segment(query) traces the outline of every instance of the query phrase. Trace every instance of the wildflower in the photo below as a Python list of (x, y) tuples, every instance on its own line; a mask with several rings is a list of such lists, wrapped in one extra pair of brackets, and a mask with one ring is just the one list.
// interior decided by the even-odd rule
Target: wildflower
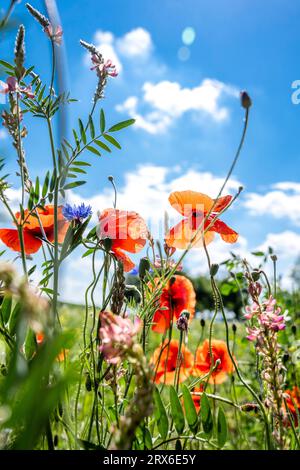
[(96, 71), (98, 78), (98, 82), (94, 97), (94, 102), (104, 97), (104, 90), (107, 83), (107, 76), (116, 77), (118, 73), (115, 66), (110, 59), (105, 61), (100, 51), (92, 44), (90, 44), (80, 39), (80, 43), (84, 48), (88, 50), (91, 55), (91, 60), (93, 65), (90, 69)]
[(96, 54), (92, 54), (91, 59), (91, 60), (94, 65), (91, 69), (92, 70), (96, 70), (98, 77), (104, 78), (108, 76), (114, 77), (118, 76), (118, 71), (117, 73), (116, 67), (110, 59), (104, 62), (102, 58), (101, 58)]
[(134, 343), (134, 337), (138, 332), (141, 326), (141, 320), (136, 316), (134, 325), (129, 318), (124, 318), (119, 315), (114, 315), (112, 312), (100, 312), (100, 322), (101, 326), (99, 330), (99, 337), (101, 341), (99, 348), (106, 360), (111, 364), (115, 364), (119, 363), (126, 353), (127, 351), (131, 349)]
[[(193, 246), (202, 246), (204, 238), (206, 244), (210, 243), (213, 239), (216, 232), (220, 234), (222, 239), (228, 243), (235, 243), (238, 238), (238, 234), (218, 218), (220, 212), (227, 208), (232, 200), (232, 196), (225, 196), (215, 200), (204, 194), (187, 190), (189, 191), (173, 192), (169, 197), (169, 201), (173, 208), (185, 217), (183, 220), (174, 227), (170, 229), (166, 236), (166, 242), (169, 246), (181, 249), (185, 249), (192, 243)], [(212, 209), (212, 211), (208, 217), (207, 216)]]
[(169, 385), (173, 384), (177, 373), (179, 378), (179, 383), (185, 381), (190, 375), (192, 371), (194, 358), (192, 353), (186, 348), (184, 344), (181, 345), (181, 353), (180, 372), (176, 370), (177, 366), (179, 347), (179, 341), (172, 339), (171, 341), (165, 340), (164, 343), (155, 350), (151, 359), (150, 360), (155, 374), (154, 379), (155, 383), (164, 383)]
[(145, 246), (148, 233), (148, 230), (145, 222), (140, 215), (135, 212), (131, 212), (114, 209), (105, 209), (99, 216), (98, 236), (103, 244), (105, 239), (109, 239), (111, 241), (111, 245), (110, 249), (117, 259), (123, 264), (125, 273), (131, 271), (135, 265), (125, 252), (134, 253), (138, 253)]
[(209, 383), (216, 384), (222, 384), (227, 378), (227, 374), (234, 372), (234, 367), (228, 351), (225, 341), (213, 339), (211, 343), (211, 351), (213, 359), (213, 364), (212, 364), (209, 345), (209, 341), (208, 339), (203, 342), (197, 350), (194, 371), (195, 376), (202, 376), (207, 374), (210, 372), (211, 368), (216, 362), (219, 358), (220, 363), (217, 367), (212, 373), (209, 379)]
[(92, 209), (90, 205), (86, 206), (83, 202), (79, 206), (75, 205), (71, 206), (71, 205), (67, 203), (62, 209), (62, 213), (65, 219), (69, 221), (70, 222), (75, 221), (73, 222), (79, 223), (83, 222), (83, 220), (91, 216), (92, 214)]
[(52, 24), (48, 24), (45, 28), (44, 26), (44, 31), (46, 34), (55, 44), (60, 45), (61, 45), (62, 41), (63, 31), (61, 26), (59, 25), (55, 27), (52, 26)]
[(293, 417), (295, 424), (296, 428), (298, 425), (298, 416), (300, 412), (300, 389), (296, 386), (295, 386), (290, 390), (286, 390), (285, 393), (286, 404)]
[(6, 81), (7, 82), (0, 81), (0, 85), (2, 88), (0, 91), (1, 94), (16, 93), (22, 94), (29, 98), (33, 98), (34, 96), (31, 86), (25, 87), (20, 87), (15, 77), (8, 77)]
[[(154, 314), (152, 322), (153, 321), (152, 330), (158, 333), (164, 333), (170, 326), (172, 322), (178, 320), (183, 310), (187, 310), (190, 315), (190, 321), (193, 317), (195, 312), (196, 300), (196, 295), (191, 281), (182, 275), (174, 275), (162, 290), (158, 302), (158, 307)], [(156, 288), (159, 288), (160, 284), (159, 278), (155, 278), (154, 283), (155, 281)], [(153, 286), (149, 286), (151, 290)]]
[(36, 9), (32, 7), (28, 2), (26, 5), (26, 7), (31, 14), (40, 24), (43, 28), (46, 28), (50, 24), (49, 20)]
[[(43, 208), (37, 208), (38, 218), (34, 213), (32, 214), (27, 210), (24, 211), (24, 220), (21, 219), (21, 215), (18, 211), (15, 216), (19, 224), (23, 224), (23, 236), (25, 248), (25, 253), (28, 255), (35, 253), (41, 248), (44, 235), (46, 236), (48, 241), (52, 243), (54, 240), (54, 205), (48, 205)], [(0, 229), (0, 240), (14, 251), (20, 252), (21, 250), (19, 237), (17, 229)], [(62, 208), (61, 205), (58, 209), (58, 242), (62, 243), (69, 225), (65, 220), (62, 213)], [(42, 226), (41, 229), (40, 222)]]

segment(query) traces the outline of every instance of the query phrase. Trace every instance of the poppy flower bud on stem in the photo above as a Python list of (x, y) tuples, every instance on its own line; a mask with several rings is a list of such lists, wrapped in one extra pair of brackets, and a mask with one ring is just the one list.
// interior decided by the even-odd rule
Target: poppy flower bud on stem
[(219, 268), (219, 265), (217, 264), (212, 264), (210, 270), (210, 274), (213, 278), (217, 273)]
[(297, 329), (296, 325), (292, 325), (291, 330), (294, 335), (296, 335)]
[(271, 260), (274, 262), (276, 262), (278, 258), (277, 257), (275, 254), (273, 255), (271, 255)]
[(180, 315), (176, 323), (178, 330), (183, 331), (187, 331), (188, 329), (188, 323), (190, 316), (190, 315), (189, 311), (185, 310), (183, 310)]
[(205, 321), (203, 318), (200, 320), (200, 324), (203, 329), (205, 326)]
[(102, 241), (104, 249), (105, 249), (105, 251), (109, 252), (111, 250), (112, 244), (112, 240), (108, 237), (106, 238)]
[(246, 91), (241, 91), (240, 96), (241, 104), (243, 108), (248, 109), (251, 107), (252, 103), (252, 101), (250, 97)]
[(233, 323), (232, 326), (232, 330), (234, 334), (236, 333), (237, 329), (237, 327), (235, 323)]
[(260, 271), (253, 271), (251, 274), (251, 276), (253, 280), (254, 281), (258, 281), (260, 277), (260, 273), (261, 275)]
[(150, 263), (148, 259), (147, 258), (143, 258), (140, 260), (139, 267), (139, 275), (140, 279), (144, 279), (147, 273), (150, 269)]

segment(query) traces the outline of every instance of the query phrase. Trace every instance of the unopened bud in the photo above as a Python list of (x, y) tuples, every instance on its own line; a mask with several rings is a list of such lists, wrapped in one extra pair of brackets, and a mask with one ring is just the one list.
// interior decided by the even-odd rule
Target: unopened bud
[(150, 263), (148, 259), (149, 258), (143, 258), (140, 260), (139, 267), (139, 275), (140, 279), (144, 279), (144, 278), (149, 270), (150, 270)]
[(291, 330), (294, 335), (296, 335), (297, 329), (296, 325), (293, 324), (291, 327)]
[(275, 254), (273, 255), (271, 255), (271, 260), (274, 262), (276, 262), (278, 258), (277, 257)]
[(201, 327), (204, 328), (205, 326), (205, 320), (203, 319), (201, 319), (200, 322)]
[(105, 250), (105, 251), (109, 252), (111, 250), (112, 246), (112, 239), (108, 237), (104, 238), (106, 239), (103, 239), (102, 243)]
[(241, 106), (246, 109), (249, 109), (251, 107), (252, 103), (251, 99), (247, 92), (245, 91), (241, 91), (240, 96)]
[(236, 333), (237, 329), (237, 327), (235, 323), (232, 324), (232, 329), (233, 333)]
[(260, 271), (252, 271), (251, 276), (254, 281), (258, 281), (260, 277)]
[(219, 268), (219, 265), (217, 264), (212, 264), (210, 270), (210, 274), (213, 278), (217, 273)]
[(187, 331), (188, 329), (188, 323), (190, 316), (190, 315), (189, 311), (185, 310), (183, 310), (180, 315), (176, 323), (177, 328), (181, 331)]

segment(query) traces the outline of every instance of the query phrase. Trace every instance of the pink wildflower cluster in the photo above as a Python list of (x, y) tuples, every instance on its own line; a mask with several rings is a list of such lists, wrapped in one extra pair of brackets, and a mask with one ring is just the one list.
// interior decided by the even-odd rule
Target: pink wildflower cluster
[(61, 27), (62, 26), (57, 25), (59, 26), (54, 27), (50, 24), (44, 28), (45, 35), (46, 34), (55, 44), (60, 45), (61, 45), (62, 41), (63, 31)]
[(136, 317), (134, 324), (129, 318), (124, 318), (111, 312), (104, 311), (100, 313), (100, 322), (101, 326), (99, 330), (99, 335), (101, 342), (99, 348), (108, 363), (113, 364), (118, 364), (125, 355), (132, 347), (134, 343), (134, 337), (139, 331), (141, 324), (140, 319)]
[(91, 59), (93, 64), (95, 64), (91, 68), (91, 70), (96, 70), (96, 72), (99, 78), (106, 78), (106, 76), (116, 77), (118, 76), (118, 72), (116, 69), (116, 67), (110, 59), (105, 62), (96, 54), (92, 54)]
[(29, 98), (34, 98), (34, 94), (32, 91), (31, 86), (25, 87), (21, 87), (18, 83), (17, 79), (14, 77), (8, 77), (6, 81), (7, 82), (0, 81), (0, 85), (2, 88), (0, 91), (1, 94), (16, 93), (22, 94)]
[(246, 311), (245, 318), (249, 320), (256, 319), (257, 321), (257, 326), (251, 326), (247, 328), (248, 335), (247, 339), (251, 341), (255, 340), (260, 341), (262, 340), (261, 335), (264, 335), (266, 329), (275, 332), (285, 329), (285, 317), (282, 313), (281, 308), (276, 306), (276, 300), (271, 295), (268, 299), (259, 304), (255, 302), (250, 306), (246, 306)]

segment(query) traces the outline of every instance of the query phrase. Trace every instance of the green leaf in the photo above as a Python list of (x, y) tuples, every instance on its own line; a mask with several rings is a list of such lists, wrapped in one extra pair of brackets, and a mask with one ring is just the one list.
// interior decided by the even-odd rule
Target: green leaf
[(155, 386), (154, 393), (154, 398), (155, 408), (154, 412), (158, 429), (161, 436), (164, 441), (167, 438), (169, 426), (167, 414), (163, 403), (158, 389)]
[(81, 138), (82, 142), (83, 140), (84, 145), (85, 145), (87, 141), (86, 136), (85, 130), (82, 122), (80, 118), (78, 121), (79, 122), (79, 126)]
[(89, 166), (90, 168), (91, 164), (90, 163), (82, 161), (75, 161), (71, 164), (79, 166)]
[(10, 296), (5, 296), (2, 302), (1, 307), (1, 316), (3, 320), (3, 321), (5, 325), (8, 321), (10, 317), (12, 306), (12, 297)]
[(121, 145), (119, 143), (115, 138), (108, 134), (103, 134), (103, 136), (106, 140), (119, 149), (121, 149)]
[(130, 119), (125, 121), (120, 122), (117, 124), (111, 127), (108, 131), (109, 132), (115, 132), (127, 127), (135, 123), (135, 119)]
[(100, 130), (102, 134), (104, 133), (105, 129), (105, 115), (103, 109), (101, 109), (100, 114)]
[(111, 150), (106, 144), (99, 140), (94, 140), (94, 143), (103, 149), (110, 153), (111, 153)]
[(101, 156), (101, 154), (98, 150), (91, 146), (87, 146), (86, 149), (95, 154), (99, 156)]
[(144, 433), (145, 441), (145, 445), (146, 449), (151, 450), (152, 448), (152, 437), (149, 429), (147, 428), (145, 428)]
[(42, 190), (42, 197), (44, 198), (46, 196), (48, 189), (49, 185), (50, 175), (49, 171), (48, 171), (45, 177), (45, 178)]
[(91, 138), (94, 139), (95, 137), (95, 128), (93, 120), (91, 114), (89, 117), (89, 125)]
[(85, 184), (87, 182), (83, 181), (77, 181), (69, 183), (62, 189), (66, 190), (74, 188)]
[(84, 258), (90, 255), (94, 252), (94, 249), (92, 248), (90, 249), (88, 249), (82, 256), (82, 258)]
[(36, 178), (35, 191), (34, 197), (36, 204), (39, 200), (40, 188), (39, 180), (39, 177)]
[(217, 438), (219, 447), (222, 448), (225, 444), (227, 439), (227, 435), (228, 431), (226, 417), (222, 408), (221, 406), (218, 411), (217, 426)]
[(14, 70), (14, 66), (13, 66), (9, 63), (3, 60), (0, 60), (0, 65), (1, 65), (10, 70)]
[(183, 384), (182, 387), (183, 396), (185, 412), (186, 417), (190, 430), (195, 434), (197, 433), (198, 427), (198, 415), (191, 394), (189, 390), (185, 384)]
[(182, 432), (183, 432), (185, 424), (185, 420), (183, 410), (175, 388), (172, 385), (170, 388), (170, 398), (171, 412), (173, 420), (174, 420), (175, 428), (179, 436)]
[(35, 334), (31, 328), (29, 328), (26, 335), (24, 347), (24, 350), (27, 361), (28, 360), (32, 359), (36, 352), (37, 347), (36, 338)]
[(257, 251), (250, 253), (255, 256), (261, 257), (265, 256), (265, 253), (261, 251)]
[(200, 411), (203, 428), (203, 429), (205, 433), (209, 438), (212, 434), (213, 428), (213, 419), (210, 406), (209, 401), (206, 394), (204, 393), (203, 392), (201, 399), (201, 406)]
[(10, 334), (13, 335), (16, 333), (16, 330), (18, 322), (20, 318), (21, 312), (21, 304), (19, 303), (17, 303), (14, 308), (10, 316), (8, 328)]

